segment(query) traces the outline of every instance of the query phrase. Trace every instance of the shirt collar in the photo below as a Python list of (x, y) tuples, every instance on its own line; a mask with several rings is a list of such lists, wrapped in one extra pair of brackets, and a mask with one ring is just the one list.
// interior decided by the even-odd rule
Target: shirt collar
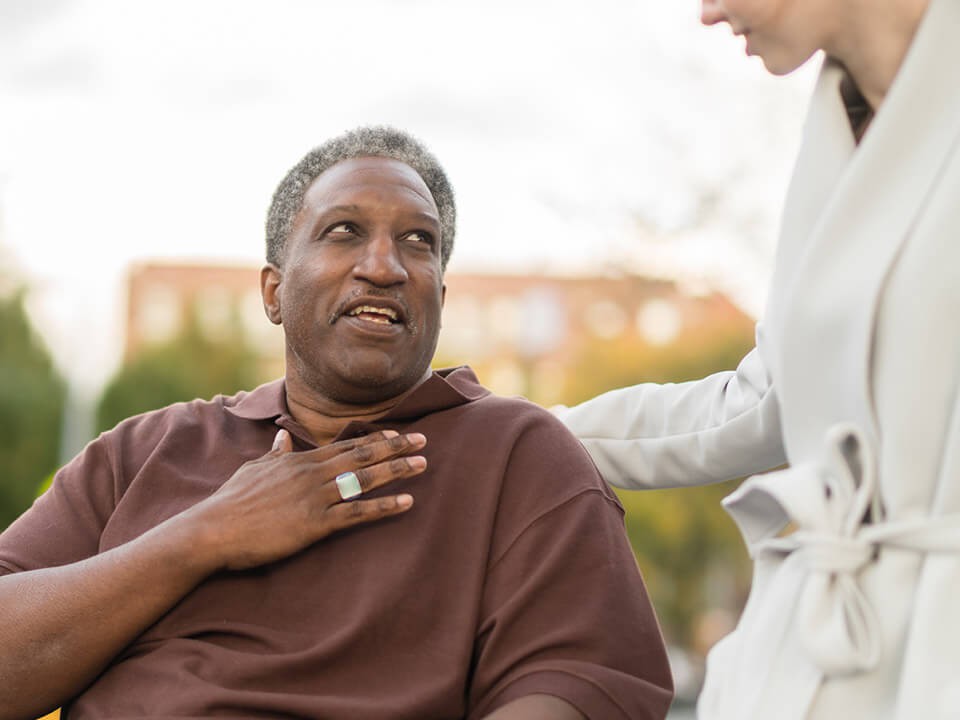
[(225, 401), (225, 409), (232, 414), (243, 419), (254, 420), (261, 420), (272, 419), (288, 414), (286, 402), (285, 383), (283, 379), (278, 379), (259, 386), (252, 391), (239, 393)]
[[(373, 424), (400, 420), (409, 421), (436, 412), (468, 403), (487, 395), (489, 391), (482, 387), (472, 369), (466, 366), (436, 370), (431, 375), (385, 415)], [(241, 392), (226, 401), (226, 410), (237, 417), (250, 420), (267, 420), (289, 415), (286, 399), (285, 380), (279, 379), (260, 386), (249, 392)]]
[(377, 422), (416, 419), (432, 413), (448, 409), (474, 401), (489, 394), (488, 390), (481, 386), (473, 370), (467, 366), (435, 370), (429, 377)]

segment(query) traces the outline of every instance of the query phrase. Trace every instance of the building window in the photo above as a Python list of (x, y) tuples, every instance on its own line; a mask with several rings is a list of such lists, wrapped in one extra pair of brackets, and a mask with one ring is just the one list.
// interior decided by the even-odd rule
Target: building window
[(159, 284), (151, 284), (145, 288), (138, 304), (137, 313), (140, 334), (144, 341), (151, 344), (162, 343), (173, 339), (181, 330), (183, 315), (183, 310), (179, 296), (175, 290), (165, 285)]
[(664, 299), (655, 299), (647, 302), (638, 310), (636, 318), (637, 330), (649, 344), (659, 346), (667, 345), (673, 342), (678, 336), (682, 326), (682, 316), (675, 303)]
[(611, 340), (621, 336), (626, 330), (628, 323), (627, 315), (617, 303), (607, 300), (601, 300), (587, 306), (584, 318), (587, 327), (592, 334), (600, 339)]

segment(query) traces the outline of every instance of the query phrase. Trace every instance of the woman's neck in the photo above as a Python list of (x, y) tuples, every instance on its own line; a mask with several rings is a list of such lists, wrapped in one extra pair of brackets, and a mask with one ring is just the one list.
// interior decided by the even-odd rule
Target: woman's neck
[(843, 64), (851, 75), (870, 106), (875, 110), (882, 104), (897, 74), (910, 47), (930, 0), (857, 0), (849, 3), (850, 15), (842, 25), (844, 30), (825, 50), (829, 55)]

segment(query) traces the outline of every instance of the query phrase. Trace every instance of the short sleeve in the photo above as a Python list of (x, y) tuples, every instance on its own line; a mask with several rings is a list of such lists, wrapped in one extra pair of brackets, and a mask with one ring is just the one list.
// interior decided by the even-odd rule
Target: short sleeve
[(603, 484), (582, 448), (563, 428), (533, 434), (511, 464), (501, 501), (505, 517), (497, 535), (508, 534), (506, 545), (495, 546), (484, 589), (469, 703), (469, 720), (479, 719), (498, 707), (525, 695), (544, 692), (564, 699), (593, 720), (663, 719), (672, 700), (672, 680), (660, 630), (624, 530), (622, 509), (612, 492)]
[(92, 442), (77, 456), (57, 473), (51, 486), (33, 505), (0, 535), (0, 574), (64, 565), (90, 557), (98, 552), (101, 533), (114, 508), (114, 475), (108, 455), (105, 438), (102, 436)]

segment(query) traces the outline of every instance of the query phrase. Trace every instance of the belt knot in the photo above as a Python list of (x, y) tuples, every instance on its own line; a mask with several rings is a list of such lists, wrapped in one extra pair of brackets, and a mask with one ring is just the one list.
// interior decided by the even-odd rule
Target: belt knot
[[(778, 472), (751, 477), (724, 501), (724, 506), (736, 521), (753, 556), (756, 560), (778, 560), (800, 574), (799, 592), (791, 619), (796, 639), (821, 672), (829, 676), (855, 673), (872, 669), (879, 663), (881, 636), (878, 616), (859, 584), (860, 573), (879, 556), (884, 546), (920, 552), (960, 552), (960, 515), (917, 518), (905, 521), (885, 522), (879, 504), (874, 456), (863, 433), (853, 425), (838, 425), (829, 429), (821, 456)], [(776, 535), (791, 522), (798, 529), (784, 538)], [(865, 520), (872, 507), (871, 523)]]
[(809, 572), (855, 574), (876, 557), (877, 545), (861, 536), (847, 537), (820, 532), (813, 532), (800, 530), (795, 533), (796, 549)]

